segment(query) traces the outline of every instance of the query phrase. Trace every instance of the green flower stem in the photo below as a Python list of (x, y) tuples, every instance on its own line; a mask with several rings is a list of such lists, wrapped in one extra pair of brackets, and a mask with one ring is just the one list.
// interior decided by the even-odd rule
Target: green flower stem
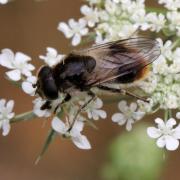
[(53, 140), (55, 138), (56, 132), (51, 128), (49, 131), (49, 132), (46, 139), (43, 147), (41, 152), (35, 161), (35, 165), (37, 165), (46, 151)]
[(10, 79), (9, 78), (6, 74), (5, 76), (4, 76), (6, 80), (7, 80), (12, 84), (20, 88), (21, 88), (21, 83), (23, 82), (19, 81), (14, 81)]
[(31, 120), (37, 116), (32, 112), (34, 111), (28, 111), (30, 112), (26, 112), (15, 116), (15, 117), (11, 119), (10, 123), (14, 123), (18, 122)]
[[(35, 165), (37, 165), (47, 150), (50, 144), (51, 144), (55, 137), (57, 133), (51, 128), (49, 131), (44, 144), (42, 149), (39, 155), (35, 161)], [(62, 117), (64, 113), (63, 108), (58, 114), (57, 116), (60, 118)]]
[(175, 41), (172, 45), (172, 49), (174, 49), (180, 46), (180, 38), (176, 38), (178, 39), (176, 40)]
[(170, 109), (166, 109), (168, 110), (165, 110), (164, 115), (165, 122), (172, 117), (172, 111)]

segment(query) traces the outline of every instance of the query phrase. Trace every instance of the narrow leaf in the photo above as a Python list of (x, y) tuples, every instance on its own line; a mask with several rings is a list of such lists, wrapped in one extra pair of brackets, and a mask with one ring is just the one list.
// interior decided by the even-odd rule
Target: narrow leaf
[(44, 155), (47, 150), (49, 146), (53, 140), (56, 134), (56, 132), (52, 129), (50, 129), (50, 130), (44, 144), (42, 150), (37, 158), (35, 162), (35, 165), (37, 165), (41, 159), (43, 155)]

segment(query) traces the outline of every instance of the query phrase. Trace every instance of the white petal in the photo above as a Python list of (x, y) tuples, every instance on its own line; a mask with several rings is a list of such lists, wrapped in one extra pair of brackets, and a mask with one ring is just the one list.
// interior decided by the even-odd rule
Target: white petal
[(131, 131), (132, 129), (132, 124), (134, 123), (133, 119), (129, 119), (127, 120), (126, 129), (127, 131)]
[(180, 123), (173, 131), (173, 137), (177, 139), (180, 139)]
[(31, 60), (31, 57), (30, 57), (23, 53), (19, 52), (17, 52), (15, 56), (15, 61), (26, 62)]
[(14, 59), (14, 52), (13, 54), (12, 50), (8, 49), (4, 49), (3, 48), (2, 53), (0, 56), (0, 64), (5, 67), (12, 69), (13, 67), (12, 63)]
[(127, 102), (123, 100), (118, 103), (118, 107), (121, 112), (126, 112), (128, 108), (127, 106)]
[(72, 140), (73, 142), (78, 148), (83, 149), (91, 149), (91, 146), (87, 138), (85, 137), (87, 136), (81, 135), (80, 135), (76, 137), (72, 137)]
[(79, 22), (80, 28), (82, 28), (86, 26), (87, 22), (85, 19), (81, 18), (80, 20), (79, 18)]
[(6, 100), (5, 99), (1, 99), (0, 102), (0, 110), (5, 106)]
[(165, 122), (160, 118), (156, 118), (155, 121), (158, 125), (159, 128), (161, 129), (165, 129)]
[(35, 93), (35, 90), (37, 89), (33, 88), (32, 83), (27, 82), (23, 82), (22, 84), (22, 88), (24, 92), (31, 95), (31, 94)]
[(176, 114), (176, 118), (179, 119), (180, 119), (180, 112), (177, 112)]
[(73, 29), (77, 27), (78, 27), (78, 26), (77, 22), (73, 19), (69, 19), (68, 24), (69, 22), (69, 26)]
[(15, 114), (16, 113), (9, 113), (7, 116), (7, 117), (9, 120), (13, 118)]
[(52, 56), (57, 56), (57, 54), (58, 54), (56, 49), (51, 47), (47, 47), (47, 49), (48, 53)]
[(133, 102), (133, 103), (130, 104), (130, 108), (133, 113), (137, 108), (137, 104)]
[(27, 81), (33, 84), (37, 82), (37, 77), (35, 76), (31, 76), (27, 78)]
[(27, 68), (25, 68), (22, 70), (22, 74), (23, 74), (28, 77), (32, 76), (31, 70), (30, 72)]
[(6, 72), (7, 76), (12, 80), (15, 81), (19, 81), (21, 78), (21, 74), (19, 70), (16, 69), (11, 71)]
[(95, 108), (99, 109), (100, 108), (103, 106), (103, 103), (101, 99), (100, 98), (96, 98), (95, 103), (94, 101), (95, 105)]
[(74, 125), (71, 131), (75, 130), (79, 132), (81, 132), (83, 130), (84, 124), (82, 121), (79, 121), (77, 120)]
[(162, 136), (159, 138), (158, 139), (156, 143), (158, 147), (163, 148), (164, 147), (166, 143), (165, 138), (166, 137)]
[(9, 113), (12, 112), (14, 106), (14, 102), (15, 101), (11, 100), (7, 102), (7, 105), (6, 105)]
[(147, 129), (147, 133), (149, 137), (153, 138), (157, 138), (161, 136), (162, 134), (160, 130), (154, 127), (148, 127)]
[(66, 37), (67, 38), (71, 38), (73, 35), (73, 33), (70, 29), (66, 23), (62, 22), (60, 24), (59, 22), (58, 29), (58, 30), (62, 31)]
[(107, 116), (106, 112), (103, 110), (95, 110), (98, 111), (99, 116), (103, 119), (105, 119)]
[(179, 141), (171, 136), (165, 136), (166, 144), (167, 151), (168, 150), (172, 151), (177, 149), (179, 145)]
[(72, 40), (72, 44), (73, 46), (77, 46), (79, 44), (81, 40), (81, 38), (80, 34), (76, 33), (73, 37)]
[(145, 112), (139, 111), (133, 113), (133, 117), (135, 120), (139, 120), (142, 119), (145, 114)]
[(170, 118), (166, 123), (166, 127), (171, 128), (176, 124), (176, 120), (174, 118)]
[(33, 71), (35, 68), (36, 67), (31, 64), (27, 64), (27, 68), (29, 71)]
[(64, 134), (65, 132), (65, 126), (64, 122), (59, 119), (60, 118), (54, 117), (51, 123), (53, 129), (57, 132), (61, 134)]
[(123, 114), (119, 113), (115, 113), (112, 117), (112, 121), (115, 122), (116, 122), (120, 125), (121, 125), (125, 124), (126, 120)]
[(2, 125), (2, 131), (3, 129), (2, 135), (4, 136), (8, 135), (8, 134), (10, 131), (10, 126), (9, 121), (5, 121)]

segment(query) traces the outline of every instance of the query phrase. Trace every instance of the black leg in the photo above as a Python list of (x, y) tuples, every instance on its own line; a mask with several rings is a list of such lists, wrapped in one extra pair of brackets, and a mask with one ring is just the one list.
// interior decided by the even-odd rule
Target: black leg
[(99, 85), (98, 88), (103, 90), (110, 91), (114, 93), (119, 93), (125, 95), (127, 95), (133, 97), (137, 99), (139, 99), (146, 102), (150, 102), (145, 98), (141, 97), (126, 90), (122, 89), (118, 89), (105, 86), (101, 85)]
[(39, 108), (42, 110), (51, 109), (52, 108), (51, 103), (52, 102), (48, 100)]
[(61, 103), (56, 106), (54, 110), (54, 114), (56, 114), (57, 109), (62, 105), (67, 102), (71, 99), (71, 95), (69, 94), (68, 93)]
[(70, 126), (68, 130), (70, 132), (73, 127), (75, 122), (76, 122), (76, 119), (81, 111), (92, 101), (95, 99), (96, 95), (91, 91), (90, 92), (89, 90), (88, 95), (92, 97), (86, 102), (84, 103), (86, 104), (84, 104), (80, 107), (76, 113)]

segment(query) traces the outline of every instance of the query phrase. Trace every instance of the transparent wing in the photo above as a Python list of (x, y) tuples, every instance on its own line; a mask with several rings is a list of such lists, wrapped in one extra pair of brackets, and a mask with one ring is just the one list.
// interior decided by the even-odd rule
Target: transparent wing
[(94, 70), (88, 77), (87, 81), (87, 85), (95, 85), (105, 83), (113, 83), (117, 78), (128, 74), (134, 71), (139, 71), (159, 57), (160, 53), (160, 49), (159, 45), (157, 41), (150, 38), (143, 37), (139, 37), (137, 38), (133, 38), (122, 40), (115, 41), (103, 44), (92, 46), (91, 48), (85, 49), (80, 51), (80, 54), (87, 55), (93, 57), (96, 61), (96, 66)]

